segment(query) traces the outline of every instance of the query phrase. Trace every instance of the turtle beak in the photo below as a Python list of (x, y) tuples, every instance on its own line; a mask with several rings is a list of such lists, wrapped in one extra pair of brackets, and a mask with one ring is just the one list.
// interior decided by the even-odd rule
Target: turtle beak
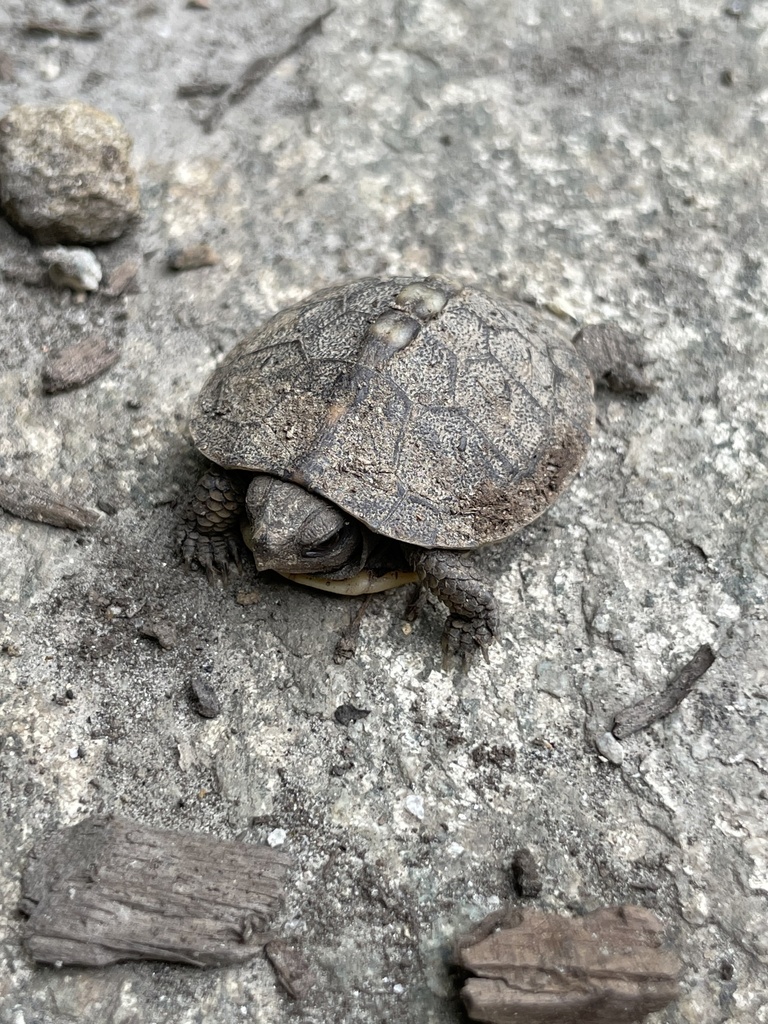
[(265, 559), (259, 556), (264, 549), (265, 531), (262, 524), (255, 534), (253, 527), (248, 521), (242, 524), (242, 532), (243, 538), (246, 544), (251, 551), (257, 569), (260, 573), (270, 568)]
[(244, 523), (242, 527), (242, 533), (246, 544), (251, 552), (257, 571), (262, 572), (272, 570), (281, 571), (284, 566), (285, 558), (281, 556), (279, 551), (274, 551), (269, 542), (268, 532), (265, 524), (261, 523), (254, 527), (249, 523)]

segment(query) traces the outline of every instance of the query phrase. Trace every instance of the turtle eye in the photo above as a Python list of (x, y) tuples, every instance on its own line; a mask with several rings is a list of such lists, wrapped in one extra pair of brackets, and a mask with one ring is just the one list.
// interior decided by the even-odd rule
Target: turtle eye
[(315, 558), (320, 557), (334, 551), (348, 541), (352, 533), (352, 528), (351, 524), (347, 522), (342, 525), (338, 530), (323, 540), (310, 545), (303, 549), (302, 554), (304, 558)]

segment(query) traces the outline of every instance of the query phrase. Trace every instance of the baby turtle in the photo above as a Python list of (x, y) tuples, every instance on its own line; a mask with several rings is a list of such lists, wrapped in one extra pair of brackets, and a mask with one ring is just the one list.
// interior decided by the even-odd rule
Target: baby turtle
[(199, 397), (191, 426), (196, 447), (220, 468), (202, 476), (188, 510), (183, 550), (186, 561), (198, 560), (209, 573), (224, 572), (236, 555), (235, 533), (240, 529), (259, 570), (274, 570), (291, 579), (326, 590), (360, 594), (418, 580), (450, 609), (442, 639), (446, 655), (465, 658), (479, 647), (485, 654), (498, 629), (498, 611), (491, 584), (461, 556), (463, 552), (509, 537), (547, 510), (573, 478), (586, 454), (594, 421), (593, 384), (588, 368), (572, 346), (531, 309), (440, 278), (364, 279), (322, 291), (278, 314), (238, 344), (209, 378)]

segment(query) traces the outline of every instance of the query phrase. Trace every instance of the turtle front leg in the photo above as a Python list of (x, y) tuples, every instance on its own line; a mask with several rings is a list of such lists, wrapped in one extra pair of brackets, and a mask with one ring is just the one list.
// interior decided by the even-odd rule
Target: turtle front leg
[(245, 490), (238, 479), (219, 470), (208, 470), (198, 481), (193, 495), (183, 512), (184, 528), (181, 550), (186, 565), (196, 561), (204, 568), (210, 582), (218, 575), (226, 577), (231, 567), (240, 565), (239, 542), (238, 538), (240, 522), (243, 511)]
[(406, 560), (417, 574), (423, 586), (427, 588), (447, 606), (450, 612), (445, 624), (442, 641), (445, 658), (448, 663), (457, 655), (465, 665), (479, 647), (487, 663), (489, 645), (494, 641), (498, 628), (498, 608), (491, 586), (481, 573), (464, 561), (460, 552), (436, 549), (430, 550), (402, 545)]

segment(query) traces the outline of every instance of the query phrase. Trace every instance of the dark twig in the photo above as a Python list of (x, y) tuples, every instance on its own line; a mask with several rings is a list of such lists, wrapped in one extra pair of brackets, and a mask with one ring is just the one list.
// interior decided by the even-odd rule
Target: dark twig
[(103, 35), (103, 28), (99, 26), (70, 25), (62, 21), (53, 19), (49, 20), (28, 20), (23, 27), (25, 33), (34, 34), (54, 34), (62, 37), (90, 41), (101, 39)]
[(302, 48), (315, 35), (320, 33), (324, 22), (336, 9), (332, 6), (301, 29), (291, 44), (282, 51), (257, 58), (248, 64), (238, 78), (221, 98), (216, 102), (203, 122), (203, 129), (208, 133), (212, 132), (219, 124), (228, 107), (241, 102), (253, 88), (275, 69), (281, 62)]
[(710, 668), (716, 658), (709, 644), (704, 644), (697, 651), (693, 657), (664, 691), (652, 695), (636, 704), (624, 709), (616, 714), (612, 731), (616, 739), (623, 739), (668, 715), (677, 708), (684, 698), (690, 693), (698, 679)]
[(204, 80), (201, 79), (178, 86), (176, 94), (178, 98), (193, 98), (201, 96), (218, 96), (227, 91), (230, 83), (218, 81)]

